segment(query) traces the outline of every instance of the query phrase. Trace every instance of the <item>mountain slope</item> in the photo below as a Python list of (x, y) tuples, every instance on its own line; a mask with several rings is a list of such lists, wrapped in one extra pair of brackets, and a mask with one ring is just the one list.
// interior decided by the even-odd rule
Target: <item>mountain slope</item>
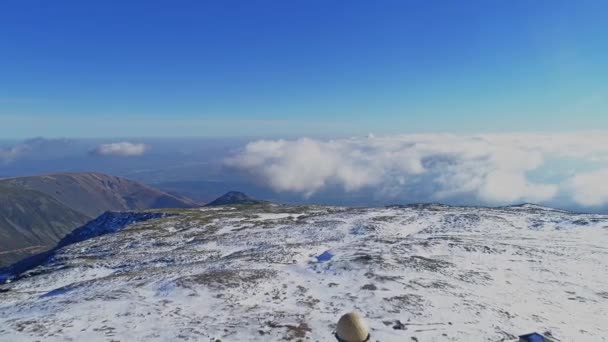
[(40, 192), (16, 187), (0, 183), (0, 267), (5, 266), (25, 256), (37, 253), (53, 247), (55, 243), (75, 228), (87, 222), (91, 218), (69, 208), (52, 197)]
[(168, 214), (152, 212), (106, 212), (97, 218), (70, 232), (61, 239), (54, 248), (42, 252), (23, 259), (13, 264), (8, 267), (0, 268), (0, 283), (6, 282), (7, 277), (17, 277), (23, 273), (47, 261), (60, 249), (73, 244), (107, 234), (113, 233), (118, 231), (129, 225), (139, 222), (170, 216), (173, 214)]
[(182, 198), (125, 178), (96, 173), (64, 173), (38, 176), (13, 178), (4, 180), (0, 180), (0, 184), (5, 183), (44, 193), (51, 196), (67, 206), (92, 218), (97, 216), (106, 211), (122, 211), (155, 208), (184, 208), (196, 206), (196, 203), (188, 199)]
[(193, 201), (163, 192), (143, 184), (123, 178), (96, 173), (68, 173), (60, 174), (13, 178), (0, 180), (0, 268), (20, 259), (51, 248), (62, 238), (76, 228), (107, 211), (125, 211), (155, 208), (184, 208), (197, 206)]
[[(433, 205), (379, 208), (344, 208), (313, 206), (283, 206), (265, 205), (150, 211), (173, 214), (128, 225), (120, 230), (60, 248), (45, 263), (25, 273), (22, 278), (0, 287), (0, 340), (135, 340), (160, 341), (180, 339), (198, 341), (333, 341), (332, 332), (341, 313), (355, 309), (361, 312), (371, 328), (371, 341), (516, 341), (519, 334), (549, 331), (561, 341), (602, 341), (608, 334), (605, 318), (608, 312), (608, 216), (576, 214), (537, 207), (491, 208), (454, 207)], [(121, 217), (121, 222), (137, 221), (137, 213)]]

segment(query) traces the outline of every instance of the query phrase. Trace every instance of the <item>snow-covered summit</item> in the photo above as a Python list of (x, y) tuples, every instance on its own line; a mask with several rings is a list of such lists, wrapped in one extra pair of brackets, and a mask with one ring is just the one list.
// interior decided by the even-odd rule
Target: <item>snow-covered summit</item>
[(122, 340), (271, 341), (282, 340), (332, 341), (337, 318), (352, 309), (362, 313), (370, 327), (373, 341), (515, 341), (517, 335), (533, 331), (548, 332), (563, 341), (602, 341), (608, 333), (605, 321), (608, 312), (608, 216), (576, 214), (549, 210), (515, 210), (437, 206), (414, 206), (360, 209), (313, 206), (286, 206), (258, 205), (170, 211), (175, 215), (134, 222), (117, 231), (62, 247), (45, 263), (27, 272), (24, 278), (0, 287), (0, 341)]

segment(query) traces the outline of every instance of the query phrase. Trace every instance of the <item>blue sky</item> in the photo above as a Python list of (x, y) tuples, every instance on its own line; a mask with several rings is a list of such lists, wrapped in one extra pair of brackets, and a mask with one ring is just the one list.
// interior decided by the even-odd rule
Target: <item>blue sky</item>
[(0, 137), (22, 138), (34, 136), (71, 137), (130, 136), (338, 136), (371, 132), (382, 134), (429, 132), (472, 133), (510, 131), (562, 131), (608, 128), (608, 24), (605, 19), (608, 1), (152, 1), (3, 1), (0, 7)]

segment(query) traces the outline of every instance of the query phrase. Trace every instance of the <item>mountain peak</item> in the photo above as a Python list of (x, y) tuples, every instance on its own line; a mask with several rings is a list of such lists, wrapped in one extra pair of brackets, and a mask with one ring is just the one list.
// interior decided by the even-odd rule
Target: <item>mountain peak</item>
[(237, 191), (229, 191), (206, 205), (207, 206), (235, 205), (236, 204), (260, 204), (265, 202), (263, 201), (257, 200), (248, 196), (244, 193)]

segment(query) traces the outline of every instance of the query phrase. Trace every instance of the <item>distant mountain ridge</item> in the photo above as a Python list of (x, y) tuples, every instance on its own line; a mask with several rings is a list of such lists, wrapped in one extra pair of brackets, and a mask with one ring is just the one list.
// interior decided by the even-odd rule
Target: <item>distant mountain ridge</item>
[(192, 200), (167, 193), (146, 185), (124, 178), (91, 172), (93, 173), (67, 173), (0, 179), (0, 268), (28, 256), (52, 248), (58, 241), (77, 228), (107, 211), (124, 211), (163, 208), (187, 208), (199, 205)]
[(263, 204), (268, 202), (260, 200), (255, 199), (249, 196), (244, 193), (236, 191), (230, 191), (209, 203), (205, 206), (219, 206), (226, 205), (247, 204)]
[(14, 178), (0, 180), (0, 184), (7, 184), (41, 192), (51, 196), (65, 205), (92, 218), (96, 217), (106, 211), (119, 211), (155, 208), (186, 208), (196, 206), (197, 203), (189, 199), (176, 196), (125, 178), (92, 172), (88, 173), (66, 173)]

